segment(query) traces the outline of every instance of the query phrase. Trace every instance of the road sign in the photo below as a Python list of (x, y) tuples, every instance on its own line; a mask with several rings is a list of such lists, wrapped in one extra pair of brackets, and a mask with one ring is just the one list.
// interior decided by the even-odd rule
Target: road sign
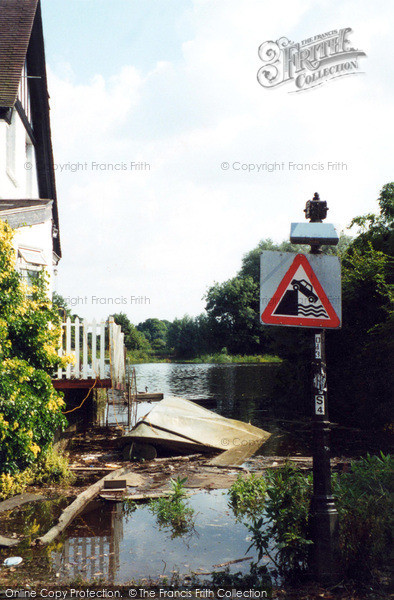
[(325, 328), (339, 328), (341, 324), (341, 288), (340, 265), (338, 257), (322, 255), (286, 253), (267, 251), (261, 254), (261, 277), (260, 312), (262, 322), (267, 325)]

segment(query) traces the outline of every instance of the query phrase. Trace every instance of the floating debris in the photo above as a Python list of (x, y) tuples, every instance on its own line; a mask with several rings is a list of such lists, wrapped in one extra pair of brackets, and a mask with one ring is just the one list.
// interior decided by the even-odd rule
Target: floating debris
[(16, 556), (14, 557), (10, 557), (4, 560), (3, 565), (7, 567), (13, 567), (18, 565), (22, 563), (23, 559), (24, 558)]

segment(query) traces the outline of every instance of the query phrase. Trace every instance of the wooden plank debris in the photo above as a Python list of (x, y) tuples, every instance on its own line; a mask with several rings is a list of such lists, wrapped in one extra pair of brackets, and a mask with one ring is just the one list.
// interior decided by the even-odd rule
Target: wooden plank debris
[(232, 448), (223, 452), (219, 455), (210, 460), (208, 464), (218, 466), (237, 466), (241, 465), (257, 451), (262, 445), (264, 441), (263, 439), (255, 441), (248, 441), (248, 443), (244, 445), (240, 445), (234, 448)]
[(214, 565), (212, 566), (215, 568), (219, 568), (242, 562), (250, 560), (251, 560), (254, 558), (251, 556), (247, 557), (231, 560), (226, 562)]
[(32, 545), (46, 545), (53, 541), (83, 510), (94, 498), (98, 496), (103, 489), (105, 480), (117, 479), (120, 476), (124, 475), (130, 471), (133, 467), (131, 464), (127, 466), (112, 472), (107, 475), (81, 493), (77, 497), (62, 513), (57, 524), (50, 529), (46, 534), (35, 539), (32, 543)]
[(149, 401), (155, 400), (156, 401), (162, 400), (164, 398), (164, 394), (160, 393), (139, 392), (136, 394), (136, 398), (139, 402), (144, 400)]
[(105, 481), (104, 479), (104, 484), (103, 489), (106, 490), (125, 490), (127, 486), (126, 479), (115, 479), (109, 480), (111, 479), (106, 479)]
[(41, 501), (46, 499), (46, 497), (40, 494), (27, 493), (23, 493), (8, 499), (0, 502), (0, 513), (17, 508), (27, 503), (32, 502)]
[(19, 539), (15, 539), (7, 538), (3, 536), (0, 535), (0, 547), (11, 547), (15, 546), (20, 543), (20, 540)]

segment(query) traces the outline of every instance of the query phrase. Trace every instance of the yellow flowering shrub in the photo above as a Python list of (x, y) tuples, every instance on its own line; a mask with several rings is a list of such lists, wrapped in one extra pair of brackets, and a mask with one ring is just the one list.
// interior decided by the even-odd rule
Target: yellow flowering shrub
[(11, 475), (8, 473), (4, 473), (0, 474), (0, 501), (14, 495), (21, 493), (25, 488), (28, 485), (32, 484), (34, 480), (34, 474), (31, 468), (27, 468), (22, 472)]
[(60, 336), (60, 321), (58, 313), (46, 296), (46, 281), (44, 273), (40, 274), (35, 285), (28, 289), (15, 268), (15, 252), (12, 245), (13, 231), (6, 223), (0, 221), (0, 421), (0, 488), (3, 495), (5, 489), (18, 488), (18, 472), (22, 471), (27, 473), (26, 469), (47, 452), (56, 430), (65, 426), (66, 422), (61, 412), (64, 403), (60, 395), (54, 390), (51, 379), (52, 373), (60, 366), (64, 367), (65, 363), (58, 355), (58, 343)]

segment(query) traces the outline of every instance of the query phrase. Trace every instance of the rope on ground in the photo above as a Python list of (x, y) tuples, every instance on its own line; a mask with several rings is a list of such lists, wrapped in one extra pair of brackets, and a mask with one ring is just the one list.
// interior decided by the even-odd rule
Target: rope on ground
[(80, 405), (62, 413), (64, 415), (68, 414), (80, 409), (83, 405), (86, 400), (89, 396), (94, 387), (97, 385), (98, 380), (98, 376), (95, 370), (96, 378), (93, 384), (89, 389), (86, 395), (83, 399)]

